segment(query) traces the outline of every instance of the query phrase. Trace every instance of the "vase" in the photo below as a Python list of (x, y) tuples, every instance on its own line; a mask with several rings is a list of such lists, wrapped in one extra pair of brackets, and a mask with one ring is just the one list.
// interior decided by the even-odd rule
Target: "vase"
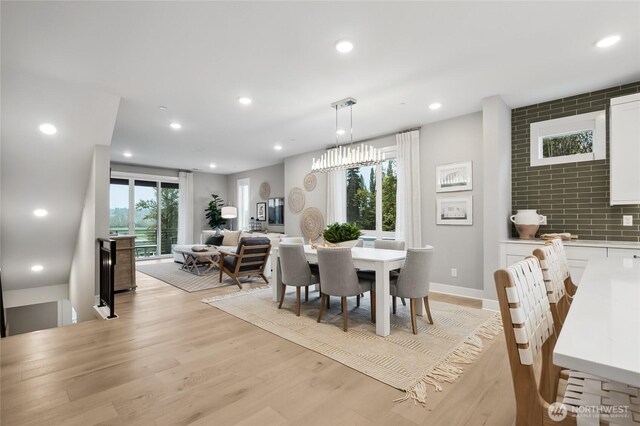
[(525, 240), (530, 240), (535, 239), (535, 235), (541, 224), (546, 221), (546, 217), (537, 213), (537, 210), (533, 209), (524, 209), (522, 210), (518, 210), (516, 214), (510, 217), (511, 222), (515, 224), (516, 229), (519, 234), (519, 238)]

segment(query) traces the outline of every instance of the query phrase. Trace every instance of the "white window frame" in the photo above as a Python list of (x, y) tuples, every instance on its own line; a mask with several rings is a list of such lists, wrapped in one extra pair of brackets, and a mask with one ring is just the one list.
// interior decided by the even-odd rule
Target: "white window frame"
[[(606, 158), (606, 110), (593, 112), (533, 123), (530, 126), (530, 166), (534, 167), (538, 166), (589, 161), (597, 160)], [(562, 156), (546, 158), (543, 157), (543, 138), (551, 136), (557, 136), (589, 130), (593, 131), (593, 152), (589, 153)]]
[[(380, 162), (375, 168), (376, 178), (376, 230), (367, 230), (363, 229), (361, 230), (364, 236), (374, 236), (381, 239), (395, 239), (395, 231), (382, 231), (382, 166)], [(387, 147), (380, 148), (380, 152), (385, 153), (385, 161), (392, 160), (397, 158), (397, 151), (396, 146), (389, 146)], [(348, 200), (346, 200), (345, 205), (347, 204)], [(346, 197), (346, 189), (345, 191), (345, 199)]]
[[(237, 215), (238, 230), (243, 230), (248, 229), (249, 225), (249, 219), (251, 216), (251, 205), (250, 178), (245, 178), (237, 179), (237, 203), (238, 217)], [(243, 198), (243, 189), (246, 185), (246, 199)]]

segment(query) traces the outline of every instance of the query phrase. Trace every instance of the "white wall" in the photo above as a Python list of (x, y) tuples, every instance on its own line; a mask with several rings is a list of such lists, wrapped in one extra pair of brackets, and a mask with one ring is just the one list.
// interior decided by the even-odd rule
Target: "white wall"
[(97, 238), (108, 238), (109, 234), (109, 157), (109, 147), (104, 145), (95, 145), (91, 170), (87, 180), (87, 186), (82, 214), (70, 271), (69, 282), (69, 298), (78, 315), (78, 321), (86, 321), (94, 318), (93, 307), (95, 300), (95, 295), (99, 293), (98, 270), (96, 266), (98, 262)]
[[(483, 187), (482, 112), (462, 116), (426, 125), (420, 130), (420, 142), (422, 225), (422, 243), (434, 246), (434, 268), (432, 272), (432, 281), (437, 283), (480, 290), (483, 290), (483, 243)], [(471, 160), (473, 165), (473, 191), (441, 193), (435, 193), (436, 181), (435, 169), (437, 165)], [(454, 225), (436, 225), (436, 197), (456, 197), (469, 195), (473, 196), (473, 226)], [(451, 268), (457, 268), (457, 278), (451, 277)]]
[[(285, 197), (284, 187), (285, 175), (285, 167), (283, 163), (233, 174), (227, 176), (227, 189), (228, 199), (224, 200), (232, 205), (237, 206), (237, 179), (250, 178), (250, 198), (249, 202), (250, 208), (250, 217), (256, 217), (256, 204), (259, 202), (268, 202), (268, 200), (264, 200), (260, 198), (259, 191), (260, 186), (263, 182), (267, 182), (270, 186), (270, 193), (269, 198)], [(268, 222), (264, 222), (264, 227), (269, 229), (272, 232), (284, 232), (286, 224), (286, 213), (285, 215), (285, 226), (275, 225), (268, 225)], [(233, 228), (238, 230), (237, 220), (234, 220)], [(286, 208), (286, 199), (285, 201), (285, 210)]]
[(208, 173), (194, 172), (194, 197), (193, 222), (194, 226), (193, 243), (200, 243), (201, 230), (210, 229), (205, 216), (205, 210), (212, 199), (211, 195), (215, 194), (221, 197), (227, 203), (227, 187), (228, 177), (224, 175), (214, 174)]

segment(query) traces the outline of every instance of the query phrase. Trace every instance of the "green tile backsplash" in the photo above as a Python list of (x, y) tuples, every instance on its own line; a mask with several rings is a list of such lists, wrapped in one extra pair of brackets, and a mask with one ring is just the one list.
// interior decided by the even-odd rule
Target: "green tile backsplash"
[[(512, 203), (513, 215), (519, 209), (537, 209), (539, 213), (547, 216), (548, 224), (540, 227), (539, 234), (554, 232), (569, 232), (583, 239), (630, 241), (640, 242), (640, 205), (616, 206), (609, 206), (609, 103), (612, 98), (640, 92), (640, 81), (520, 108), (512, 109)], [(607, 110), (607, 159), (584, 162), (534, 167), (530, 167), (530, 123), (601, 110)], [(622, 214), (633, 215), (634, 226), (622, 227)], [(517, 237), (518, 233), (512, 225), (512, 236)]]

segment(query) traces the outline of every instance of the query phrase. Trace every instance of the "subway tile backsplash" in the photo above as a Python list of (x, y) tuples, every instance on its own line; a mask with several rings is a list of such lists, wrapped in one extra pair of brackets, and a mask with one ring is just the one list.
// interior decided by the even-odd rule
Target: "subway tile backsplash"
[[(612, 98), (640, 92), (640, 81), (632, 83), (519, 108), (512, 110), (512, 203), (513, 215), (519, 209), (536, 209), (542, 214), (547, 216), (547, 224), (540, 227), (539, 234), (555, 232), (569, 232), (576, 235), (581, 239), (632, 241), (640, 242), (640, 205), (616, 206), (609, 206), (609, 103)], [(530, 123), (596, 111), (607, 110), (607, 159), (584, 162), (534, 167), (530, 167)], [(634, 226), (622, 226), (622, 215), (632, 215)], [(512, 225), (512, 236), (517, 238), (518, 234)]]

